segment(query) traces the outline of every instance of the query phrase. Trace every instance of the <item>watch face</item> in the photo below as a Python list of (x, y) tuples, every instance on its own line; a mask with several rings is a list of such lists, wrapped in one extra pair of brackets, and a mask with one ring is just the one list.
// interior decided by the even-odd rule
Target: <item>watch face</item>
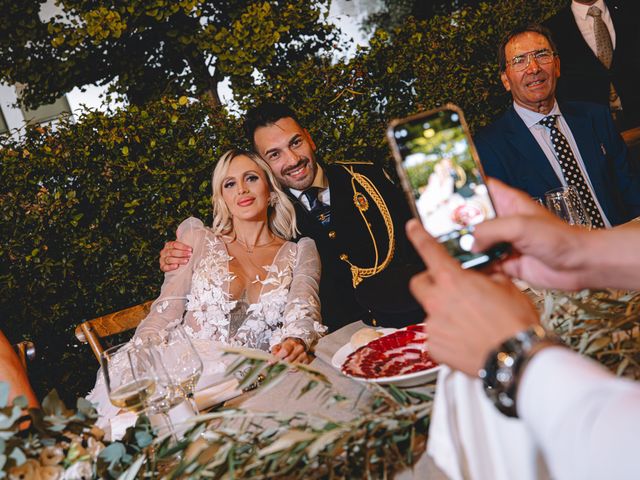
[(478, 373), (483, 382), (485, 392), (500, 412), (511, 417), (517, 417), (516, 406), (515, 402), (520, 374), (529, 358), (528, 354), (534, 346), (548, 338), (543, 328), (538, 325), (534, 325), (530, 328), (517, 334), (503, 343), (499, 348), (490, 354), (484, 368)]

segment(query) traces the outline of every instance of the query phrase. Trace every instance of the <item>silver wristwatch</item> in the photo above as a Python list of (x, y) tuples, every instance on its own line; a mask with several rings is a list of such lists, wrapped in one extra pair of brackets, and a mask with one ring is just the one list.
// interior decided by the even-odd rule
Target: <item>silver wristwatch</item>
[(497, 349), (490, 353), (484, 367), (478, 373), (483, 382), (485, 392), (499, 411), (510, 417), (517, 417), (516, 404), (516, 396), (520, 377), (534, 347), (542, 342), (549, 342), (558, 343), (557, 339), (549, 334), (539, 325), (535, 325), (530, 328), (519, 333), (502, 343)]

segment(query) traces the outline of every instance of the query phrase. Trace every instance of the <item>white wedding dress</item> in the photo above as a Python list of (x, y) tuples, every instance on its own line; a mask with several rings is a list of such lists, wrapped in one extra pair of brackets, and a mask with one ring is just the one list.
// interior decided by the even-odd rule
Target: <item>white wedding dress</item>
[[(253, 284), (261, 284), (256, 302), (248, 303), (246, 294), (240, 299), (232, 299), (228, 289), (234, 277), (229, 268), (230, 256), (227, 251), (226, 244), (198, 219), (192, 217), (182, 222), (177, 231), (178, 240), (192, 247), (193, 253), (188, 264), (166, 274), (160, 295), (152, 305), (149, 315), (138, 326), (133, 340), (145, 338), (152, 334), (161, 333), (166, 327), (182, 322), (204, 364), (200, 385), (223, 373), (225, 366), (218, 347), (222, 344), (267, 350), (287, 337), (299, 338), (310, 349), (328, 329), (320, 323), (320, 305), (318, 293), (320, 276), (320, 260), (314, 241), (304, 237), (296, 243), (287, 241), (281, 246), (271, 265), (263, 266), (267, 273), (263, 281), (257, 278)], [(96, 385), (87, 398), (98, 405), (98, 412), (105, 420), (117, 414), (118, 409), (110, 404), (102, 373), (98, 372)]]

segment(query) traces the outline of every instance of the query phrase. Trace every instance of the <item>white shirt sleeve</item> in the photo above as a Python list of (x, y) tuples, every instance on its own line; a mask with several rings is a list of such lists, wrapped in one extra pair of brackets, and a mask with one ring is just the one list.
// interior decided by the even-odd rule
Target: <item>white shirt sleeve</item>
[(619, 480), (640, 478), (640, 456), (636, 450), (640, 439), (640, 383), (616, 377), (596, 363), (564, 347), (549, 347), (537, 353), (528, 365), (522, 378), (517, 399), (519, 415), (531, 430), (543, 452), (554, 478), (560, 480), (579, 479), (583, 480), (609, 478)]

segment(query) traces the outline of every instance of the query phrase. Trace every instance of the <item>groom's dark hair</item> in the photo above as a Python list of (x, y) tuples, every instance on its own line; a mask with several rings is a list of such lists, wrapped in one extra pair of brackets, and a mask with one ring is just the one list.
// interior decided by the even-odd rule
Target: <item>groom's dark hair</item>
[(260, 105), (250, 109), (245, 116), (243, 127), (245, 135), (250, 144), (254, 146), (254, 135), (256, 130), (261, 127), (271, 125), (283, 118), (291, 118), (300, 124), (296, 113), (291, 108), (284, 104), (272, 102), (265, 102)]

